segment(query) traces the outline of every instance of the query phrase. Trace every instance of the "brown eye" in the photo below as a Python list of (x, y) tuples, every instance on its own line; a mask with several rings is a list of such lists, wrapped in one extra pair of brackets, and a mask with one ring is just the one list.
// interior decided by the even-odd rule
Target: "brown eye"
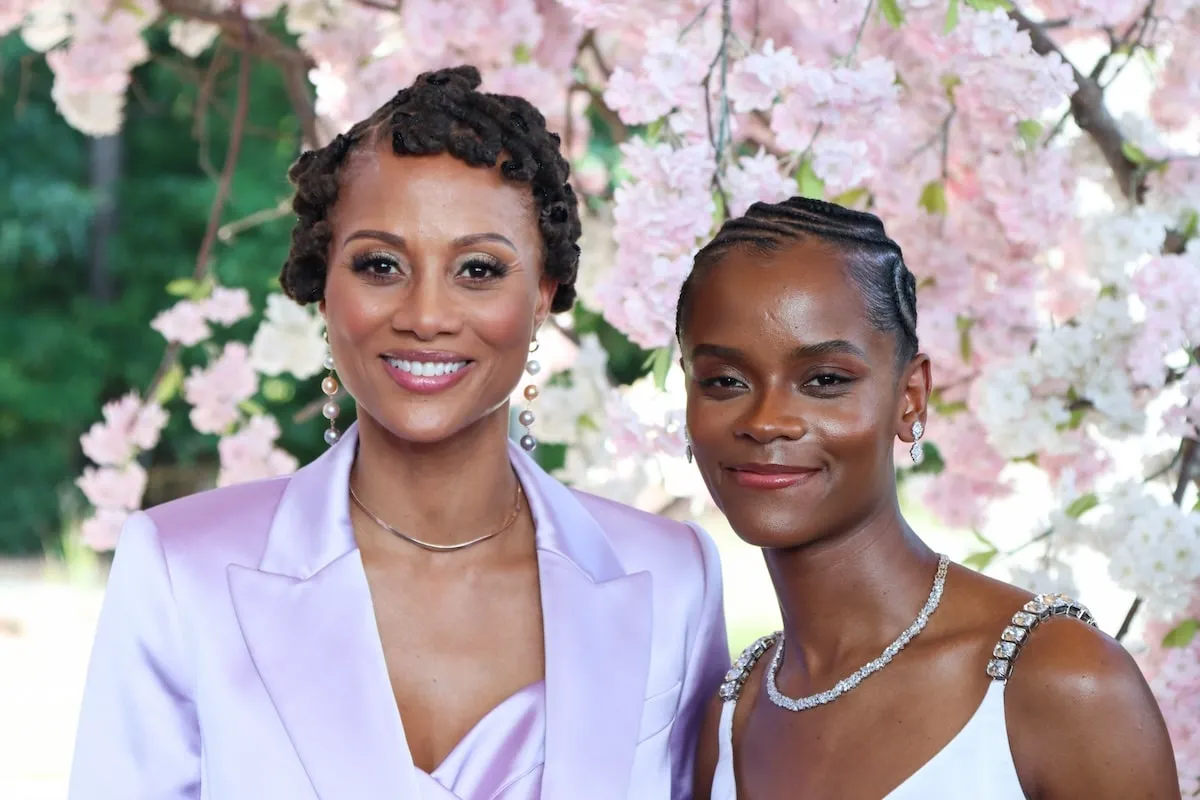
[(461, 266), (459, 274), (472, 281), (485, 281), (501, 277), (507, 272), (507, 268), (499, 260), (480, 256), (473, 256)]
[(357, 255), (352, 259), (352, 270), (357, 273), (364, 273), (376, 277), (386, 276), (398, 270), (399, 264), (397, 259), (387, 253), (366, 253)]

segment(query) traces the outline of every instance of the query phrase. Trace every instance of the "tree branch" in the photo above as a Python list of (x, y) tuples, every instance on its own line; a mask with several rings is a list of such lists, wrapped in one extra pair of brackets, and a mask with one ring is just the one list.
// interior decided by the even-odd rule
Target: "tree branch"
[[(222, 212), (232, 187), (232, 181), (236, 170), (248, 114), (251, 56), (244, 51), (240, 57), (236, 111), (231, 129), (228, 148), (216, 194), (211, 207), (204, 237), (198, 252), (192, 278), (199, 281), (206, 277), (211, 265), (211, 255), (217, 236)], [(176, 363), (181, 349), (177, 342), (168, 344), (160, 365), (145, 394), (147, 398), (152, 397), (162, 381)]]
[(1104, 102), (1103, 90), (1096, 80), (1081, 73), (1065, 56), (1043, 27), (1033, 22), (1015, 7), (1008, 15), (1017, 22), (1019, 28), (1029, 33), (1034, 51), (1043, 56), (1056, 53), (1072, 71), (1078, 89), (1070, 98), (1071, 114), (1080, 128), (1092, 138), (1113, 172), (1123, 194), (1131, 201), (1139, 203), (1143, 200), (1146, 188), (1145, 175), (1138, 172), (1137, 167), (1123, 152), (1124, 137)]

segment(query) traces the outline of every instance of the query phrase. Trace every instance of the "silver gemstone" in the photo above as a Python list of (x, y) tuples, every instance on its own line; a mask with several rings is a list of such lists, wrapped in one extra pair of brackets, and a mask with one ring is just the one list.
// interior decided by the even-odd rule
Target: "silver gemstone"
[(988, 662), (986, 671), (989, 676), (998, 679), (1003, 679), (1008, 677), (1011, 669), (1011, 662), (1001, 659), (994, 659)]
[(912, 430), (912, 435), (918, 439), (922, 436), (924, 432), (924, 428), (922, 423), (918, 420), (913, 423)]
[(1021, 643), (1025, 638), (1028, 632), (1025, 628), (1010, 626), (1005, 628), (1001, 635), (1001, 639), (1008, 642)]
[(1012, 642), (1001, 641), (996, 644), (993, 651), (993, 656), (997, 658), (1012, 658), (1017, 649), (1017, 645)]
[(1026, 612), (1038, 615), (1042, 614), (1049, 610), (1050, 606), (1045, 603), (1035, 599), (1027, 602), (1023, 607)]
[(1012, 616), (1012, 624), (1021, 627), (1028, 628), (1032, 626), (1036, 623), (1037, 619), (1035, 616), (1027, 612), (1018, 612)]

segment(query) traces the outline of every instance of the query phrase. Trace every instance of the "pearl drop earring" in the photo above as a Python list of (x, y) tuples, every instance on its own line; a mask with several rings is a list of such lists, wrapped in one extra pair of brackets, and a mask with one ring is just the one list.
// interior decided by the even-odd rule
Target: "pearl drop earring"
[[(531, 408), (533, 401), (538, 397), (539, 391), (535, 384), (531, 383), (525, 387), (523, 394), (526, 400), (526, 408), (519, 413), (518, 422), (526, 429), (526, 433), (520, 437), (519, 444), (526, 452), (532, 452), (537, 446), (537, 442), (531, 431), (531, 427), (535, 420), (535, 416)], [(530, 357), (526, 363), (525, 370), (531, 376), (537, 375), (541, 369), (540, 362), (531, 356), (540, 348), (535, 338), (530, 347)]]
[(324, 434), (324, 440), (329, 447), (340, 441), (341, 433), (336, 426), (336, 419), (340, 412), (340, 407), (334, 399), (339, 389), (339, 384), (334, 372), (335, 366), (331, 350), (329, 346), (328, 334), (327, 329), (324, 334), (326, 345), (326, 353), (323, 364), (328, 373), (321, 383), (322, 392), (328, 398), (322, 409), (323, 416), (329, 420), (329, 427)]

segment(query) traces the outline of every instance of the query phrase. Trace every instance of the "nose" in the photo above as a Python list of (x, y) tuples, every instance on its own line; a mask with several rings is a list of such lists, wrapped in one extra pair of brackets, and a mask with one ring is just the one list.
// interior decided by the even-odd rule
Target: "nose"
[(735, 427), (734, 435), (751, 439), (760, 444), (767, 444), (778, 439), (793, 440), (801, 439), (807, 432), (808, 427), (802, 415), (798, 413), (798, 405), (786, 386), (764, 388), (752, 395), (752, 402), (746, 413), (739, 418)]
[(410, 288), (393, 314), (392, 326), (395, 331), (410, 333), (421, 341), (431, 341), (442, 335), (454, 334), (460, 331), (462, 324), (462, 313), (452, 287), (448, 286), (432, 269), (419, 270)]

